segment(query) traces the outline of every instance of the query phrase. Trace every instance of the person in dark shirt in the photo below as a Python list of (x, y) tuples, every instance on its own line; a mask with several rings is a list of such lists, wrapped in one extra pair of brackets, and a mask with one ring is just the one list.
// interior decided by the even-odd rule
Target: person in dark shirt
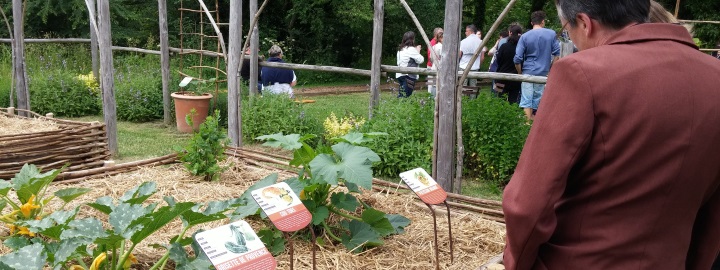
[[(244, 51), (245, 56), (243, 57), (242, 68), (240, 75), (243, 80), (244, 81), (248, 83), (249, 83), (250, 77), (250, 66), (251, 62), (250, 55), (250, 48), (247, 48), (245, 52)], [(262, 94), (262, 79), (260, 70), (259, 65), (256, 67), (258, 71), (258, 79), (257, 81), (258, 93)], [(262, 60), (262, 56), (258, 56), (258, 63)]]
[[(521, 26), (517, 25), (511, 25), (508, 30), (509, 35), (507, 42), (500, 46), (496, 54), (497, 58), (497, 72), (501, 73), (516, 74), (517, 72), (513, 58), (515, 55), (517, 45), (523, 30)], [(508, 100), (512, 104), (518, 104), (520, 97), (521, 82), (517, 81), (501, 80), (497, 80), (496, 86), (496, 90), (499, 94), (506, 95)]]

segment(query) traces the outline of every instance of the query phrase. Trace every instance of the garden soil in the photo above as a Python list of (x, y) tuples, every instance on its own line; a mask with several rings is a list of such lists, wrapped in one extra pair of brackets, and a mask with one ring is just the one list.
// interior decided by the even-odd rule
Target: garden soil
[[(417, 203), (410, 194), (388, 194), (370, 191), (366, 191), (358, 198), (374, 207), (388, 213), (405, 215), (413, 222), (405, 228), (406, 233), (385, 238), (385, 245), (356, 254), (351, 253), (341, 244), (330, 244), (330, 239), (325, 239), (326, 244), (317, 250), (317, 269), (434, 269), (433, 237), (433, 220), (426, 206)], [(185, 168), (178, 164), (155, 167), (144, 167), (139, 170), (118, 175), (89, 180), (74, 184), (55, 184), (50, 187), (50, 192), (69, 187), (87, 187), (93, 190), (70, 203), (66, 208), (90, 202), (102, 196), (110, 196), (117, 199), (126, 191), (146, 181), (156, 181), (158, 192), (147, 201), (163, 203), (162, 196), (172, 196), (178, 201), (205, 202), (239, 197), (250, 185), (274, 172), (269, 170), (251, 166), (231, 157), (226, 162), (228, 168), (217, 182), (204, 182), (202, 178), (190, 176)], [(499, 254), (503, 248), (505, 229), (503, 224), (487, 220), (475, 214), (453, 210), (452, 227), (454, 238), (454, 263), (450, 263), (446, 217), (442, 214), (438, 215), (438, 233), (440, 245), (440, 264), (442, 269), (476, 269), (493, 256)], [(141, 262), (133, 266), (134, 269), (148, 269), (165, 251), (148, 246), (156, 243), (165, 244), (181, 231), (181, 222), (176, 220), (160, 230), (137, 246), (134, 253)], [(311, 269), (311, 248), (310, 243), (295, 239), (295, 269)], [(103, 217), (106, 216), (89, 207), (83, 206), (77, 218), (89, 216)], [(269, 226), (269, 222), (255, 218), (246, 219), (256, 231)], [(289, 269), (289, 256), (287, 252), (276, 257), (279, 269)], [(198, 226), (194, 229), (208, 229), (226, 224), (228, 219)], [(60, 200), (54, 199), (46, 209), (58, 209), (61, 205)], [(281, 180), (293, 177), (291, 173), (279, 172)], [(0, 235), (6, 235), (9, 231), (5, 228), (0, 228)], [(0, 253), (10, 252), (5, 246), (0, 246)], [(171, 265), (165, 269), (172, 269)]]

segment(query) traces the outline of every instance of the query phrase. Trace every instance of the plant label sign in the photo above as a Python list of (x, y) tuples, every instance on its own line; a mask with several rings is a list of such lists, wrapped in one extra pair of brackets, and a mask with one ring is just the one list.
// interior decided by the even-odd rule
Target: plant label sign
[(194, 78), (190, 77), (186, 77), (179, 83), (179, 87), (184, 87), (188, 85), (192, 80)]
[(209, 258), (212, 264), (219, 270), (237, 270), (244, 269), (267, 270), (275, 270), (278, 263), (246, 221), (241, 220), (239, 221), (196, 234), (195, 239)]
[(252, 196), (264, 212), (278, 229), (285, 232), (293, 232), (304, 228), (312, 221), (312, 215), (303, 204), (287, 183), (283, 182), (252, 191)]
[(401, 173), (400, 177), (418, 196), (425, 203), (432, 205), (439, 204), (445, 201), (447, 197), (447, 193), (437, 183), (423, 168), (418, 168)]

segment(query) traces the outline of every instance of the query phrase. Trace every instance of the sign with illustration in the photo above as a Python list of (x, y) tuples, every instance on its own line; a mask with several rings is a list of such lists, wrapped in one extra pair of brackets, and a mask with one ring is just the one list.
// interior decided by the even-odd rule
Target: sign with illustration
[(285, 232), (293, 232), (305, 228), (311, 222), (312, 218), (311, 214), (292, 190), (287, 183), (282, 182), (270, 186), (252, 191), (252, 196), (264, 212), (278, 229)]
[(238, 270), (242, 269), (271, 270), (276, 269), (278, 263), (246, 221), (241, 220), (236, 222), (196, 234), (195, 239), (209, 258), (217, 270)]
[(418, 168), (404, 172), (400, 174), (401, 179), (418, 195), (423, 202), (433, 205), (442, 203), (446, 200), (447, 194), (427, 172), (422, 168)]

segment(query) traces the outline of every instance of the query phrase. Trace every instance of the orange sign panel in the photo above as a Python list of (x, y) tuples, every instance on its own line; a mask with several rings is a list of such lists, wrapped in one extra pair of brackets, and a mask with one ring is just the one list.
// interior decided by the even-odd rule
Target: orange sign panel
[(217, 270), (238, 270), (242, 269), (263, 270), (274, 270), (277, 266), (277, 262), (247, 222), (241, 220), (236, 222), (206, 231), (198, 233), (194, 238), (201, 247)]
[(447, 198), (447, 194), (427, 172), (422, 168), (418, 168), (404, 172), (400, 174), (401, 179), (413, 190), (423, 202), (433, 205), (443, 203)]
[(287, 183), (282, 182), (267, 187), (255, 190), (251, 194), (260, 207), (279, 230), (286, 232), (293, 232), (304, 228), (312, 221), (312, 216), (297, 196), (292, 190)]

